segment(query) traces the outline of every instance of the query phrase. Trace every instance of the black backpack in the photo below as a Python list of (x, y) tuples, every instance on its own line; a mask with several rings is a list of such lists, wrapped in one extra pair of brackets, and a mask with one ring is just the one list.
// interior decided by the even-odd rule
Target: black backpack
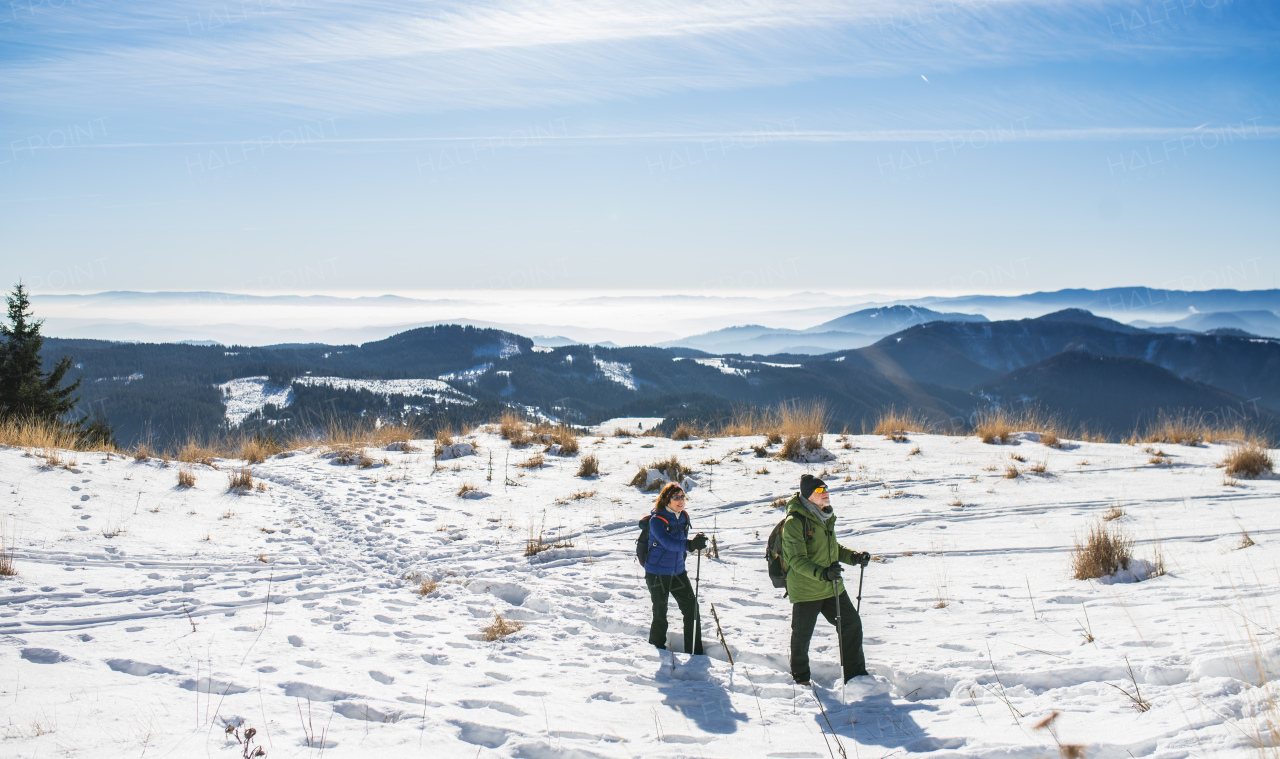
[(642, 567), (646, 565), (650, 546), (649, 524), (652, 514), (645, 516), (639, 520), (640, 533), (636, 540), (636, 544), (635, 551), (637, 560)]
[[(787, 570), (782, 554), (782, 532), (786, 521), (793, 515), (788, 515), (777, 524), (768, 537), (766, 548), (766, 556), (769, 578), (775, 588), (785, 588)], [(804, 531), (806, 543), (810, 542), (815, 534), (811, 522), (803, 517), (796, 517), (803, 521), (805, 526)]]

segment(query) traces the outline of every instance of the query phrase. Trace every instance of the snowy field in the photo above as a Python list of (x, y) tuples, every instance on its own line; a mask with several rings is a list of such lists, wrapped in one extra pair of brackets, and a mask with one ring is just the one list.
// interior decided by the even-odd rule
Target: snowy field
[[(369, 451), (376, 466), (360, 470), (312, 449), (251, 467), (264, 490), (228, 491), (229, 462), (194, 467), (195, 487), (176, 489), (179, 464), (63, 453), (60, 467), (14, 449), (0, 449), (3, 523), (19, 575), (0, 579), (0, 756), (140, 757), (243, 756), (228, 724), (276, 757), (832, 757), (1046, 757), (1058, 755), (1054, 733), (1034, 726), (1057, 710), (1056, 740), (1087, 746), (1088, 757), (1276, 756), (1272, 743), (1280, 624), (1276, 612), (1280, 478), (1223, 485), (1223, 446), (1161, 446), (1172, 464), (1154, 466), (1141, 447), (1085, 443), (1052, 450), (1025, 438), (1016, 445), (984, 445), (976, 439), (917, 435), (901, 444), (866, 435), (825, 442), (839, 460), (809, 466), (754, 457), (759, 438), (682, 442), (649, 438), (583, 438), (578, 458), (547, 457), (544, 468), (517, 468), (538, 449), (513, 450), (496, 435), (478, 434), (479, 454), (433, 466), (430, 440), (417, 453)], [(826, 468), (844, 544), (879, 557), (865, 571), (862, 605), (868, 665), (884, 687), (840, 692), (834, 630), (820, 620), (812, 652), (817, 691), (840, 745), (829, 735), (814, 692), (793, 686), (786, 670), (790, 606), (766, 579), (762, 543), (781, 513), (769, 504), (794, 490), (800, 474)], [(716, 536), (721, 558), (701, 559), (701, 598), (709, 656), (661, 655), (646, 643), (650, 602), (632, 552), (636, 523), (654, 497), (627, 486), (638, 466), (674, 454), (696, 470), (689, 507), (696, 527)], [(1161, 550), (1169, 573), (1134, 583), (1071, 580), (1068, 557), (1073, 539), (1111, 510), (1136, 541), (1134, 571), (1143, 576)], [(486, 642), (480, 630), (497, 612), (524, 625), (504, 640)], [(597, 454), (604, 474), (586, 481), (573, 476), (583, 455)], [(530, 531), (559, 546), (526, 558)], [(735, 664), (718, 641), (708, 604), (713, 603)], [(1018, 478), (1005, 478), (1011, 455), (1024, 457)], [(419, 597), (417, 576), (435, 579), (437, 590)], [(672, 641), (681, 626), (672, 603)]]

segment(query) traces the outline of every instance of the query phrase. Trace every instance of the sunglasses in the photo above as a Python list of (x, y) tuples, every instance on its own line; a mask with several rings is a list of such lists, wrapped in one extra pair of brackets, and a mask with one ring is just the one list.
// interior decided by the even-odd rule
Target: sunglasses
[(686, 495), (683, 493), (676, 494), (672, 494), (670, 500), (677, 500), (682, 501), (686, 499)]
[(811, 494), (821, 494), (827, 492), (827, 488), (824, 486), (815, 487)]

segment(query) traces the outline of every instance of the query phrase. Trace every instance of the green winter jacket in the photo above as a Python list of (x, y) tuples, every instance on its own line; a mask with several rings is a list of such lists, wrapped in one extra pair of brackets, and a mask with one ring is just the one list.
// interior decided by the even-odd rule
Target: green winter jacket
[[(782, 534), (782, 553), (786, 574), (787, 595), (792, 604), (829, 598), (837, 594), (831, 582), (821, 579), (821, 574), (826, 567), (837, 560), (846, 564), (854, 564), (854, 552), (838, 544), (834, 534), (836, 518), (834, 514), (822, 523), (801, 502), (797, 492), (788, 503)], [(844, 592), (842, 580), (839, 584), (839, 592)], [(806, 540), (806, 532), (811, 534)]]

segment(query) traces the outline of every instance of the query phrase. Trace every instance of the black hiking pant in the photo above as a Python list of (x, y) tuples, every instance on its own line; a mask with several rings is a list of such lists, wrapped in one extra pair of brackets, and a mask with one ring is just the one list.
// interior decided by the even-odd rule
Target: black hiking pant
[[(810, 681), (811, 674), (808, 651), (819, 612), (832, 625), (836, 624), (837, 598), (831, 597), (825, 599), (794, 603), (793, 608), (790, 669), (794, 679), (798, 682)], [(839, 596), (840, 622), (841, 630), (840, 640), (844, 665), (844, 679), (867, 674), (862, 644), (862, 629), (860, 619), (847, 594), (843, 591)]]
[(665, 649), (668, 626), (667, 618), (668, 596), (674, 596), (683, 617), (684, 631), (684, 651), (700, 655), (704, 654), (700, 626), (700, 613), (693, 589), (685, 571), (676, 575), (658, 575), (646, 573), (645, 578), (651, 597), (653, 614), (649, 642), (658, 648)]

